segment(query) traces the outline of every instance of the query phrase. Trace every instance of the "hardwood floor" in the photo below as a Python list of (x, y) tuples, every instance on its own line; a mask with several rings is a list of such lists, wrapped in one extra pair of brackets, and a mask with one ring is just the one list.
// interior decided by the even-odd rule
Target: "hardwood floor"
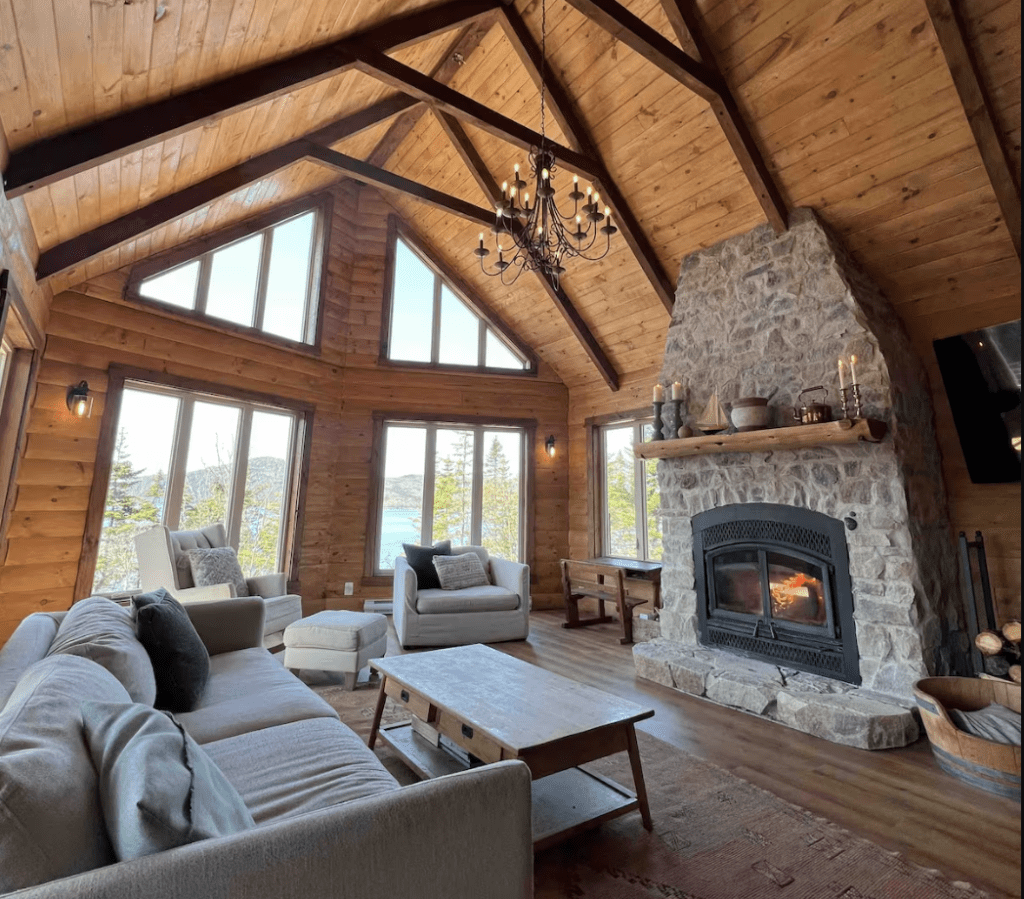
[[(541, 667), (656, 709), (655, 716), (638, 727), (690, 754), (706, 759), (761, 787), (917, 863), (971, 883), (998, 896), (1021, 896), (1021, 805), (968, 786), (939, 770), (925, 737), (905, 749), (872, 752), (840, 746), (755, 717), (698, 699), (636, 676), (630, 647), (619, 645), (620, 629), (616, 623), (575, 630), (561, 629), (562, 613), (540, 610), (531, 616), (531, 635), (527, 641), (495, 644), (495, 648)], [(388, 653), (400, 653), (392, 631)]]

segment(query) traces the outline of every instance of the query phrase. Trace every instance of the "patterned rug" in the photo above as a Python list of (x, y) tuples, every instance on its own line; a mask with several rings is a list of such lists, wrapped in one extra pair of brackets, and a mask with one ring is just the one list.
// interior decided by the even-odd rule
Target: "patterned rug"
[[(540, 899), (758, 899), (978, 899), (989, 894), (912, 863), (783, 800), (711, 764), (691, 756), (643, 732), (637, 733), (654, 825), (652, 833), (643, 829), (638, 812), (620, 817), (535, 856), (535, 896)], [(369, 735), (377, 690), (365, 685), (350, 693), (336, 686), (319, 686), (315, 690), (338, 711), (343, 721), (365, 738)], [(628, 787), (633, 786), (627, 758), (624, 752), (585, 766)], [(378, 744), (377, 754), (401, 783), (412, 783), (416, 776), (388, 749)], [(405, 713), (388, 700), (384, 723), (403, 720)]]

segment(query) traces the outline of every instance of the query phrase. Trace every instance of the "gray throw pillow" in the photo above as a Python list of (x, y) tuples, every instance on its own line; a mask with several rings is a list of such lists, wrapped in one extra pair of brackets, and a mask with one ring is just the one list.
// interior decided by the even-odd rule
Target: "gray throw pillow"
[(452, 590), (485, 585), (489, 583), (486, 572), (480, 559), (475, 553), (469, 552), (456, 555), (444, 556), (434, 556), (433, 561), (441, 588), (445, 590)]
[(88, 871), (117, 861), (105, 827), (99, 800), (98, 776), (82, 736), (82, 699), (128, 704), (131, 697), (114, 676), (90, 659), (61, 653), (41, 659), (26, 670), (0, 713), (0, 894)]
[(440, 584), (433, 562), (434, 556), (451, 555), (451, 540), (445, 540), (437, 543), (433, 546), (421, 546), (413, 544), (403, 544), (403, 550), (410, 566), (417, 575), (417, 590), (440, 588)]
[(156, 680), (156, 707), (174, 712), (185, 712), (193, 709), (204, 693), (209, 676), (210, 665), (209, 654), (183, 606), (162, 588), (150, 593), (140, 594), (132, 598), (138, 636), (149, 655)]
[(215, 547), (213, 548), (200, 548), (188, 550), (186, 554), (191, 570), (194, 583), (198, 587), (212, 586), (225, 583), (232, 584), (235, 596), (248, 596), (249, 592), (245, 577), (239, 564), (235, 550), (231, 547)]
[(234, 834), (256, 826), (241, 797), (214, 762), (172, 716), (143, 705), (84, 701), (81, 705), (84, 738), (99, 776), (99, 796), (107, 831), (118, 860), (134, 859), (203, 839)]
[(94, 596), (75, 603), (61, 622), (47, 655), (68, 654), (90, 659), (108, 670), (125, 687), (133, 701), (153, 705), (158, 692), (153, 667), (149, 655), (137, 636), (130, 610), (104, 597)]

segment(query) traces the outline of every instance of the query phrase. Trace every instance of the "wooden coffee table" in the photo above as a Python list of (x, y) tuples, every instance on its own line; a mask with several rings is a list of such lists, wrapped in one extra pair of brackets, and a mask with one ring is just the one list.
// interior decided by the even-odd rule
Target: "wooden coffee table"
[[(372, 749), (379, 734), (421, 777), (432, 778), (463, 769), (469, 765), (519, 758), (530, 767), (533, 778), (533, 836), (535, 849), (542, 849), (577, 832), (638, 809), (645, 829), (652, 826), (634, 726), (636, 722), (653, 716), (654, 711), (545, 670), (480, 644), (372, 660), (371, 667), (381, 673), (380, 691), (368, 744)], [(614, 782), (577, 766), (624, 750), (629, 754), (635, 793)], [(380, 721), (387, 696), (408, 710), (419, 722), (380, 727)], [(435, 743), (434, 732), (454, 745), (454, 752)]]

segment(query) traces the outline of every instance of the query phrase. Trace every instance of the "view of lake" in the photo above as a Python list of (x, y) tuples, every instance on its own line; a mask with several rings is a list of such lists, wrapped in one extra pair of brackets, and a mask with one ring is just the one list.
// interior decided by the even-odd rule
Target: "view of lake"
[(402, 509), (384, 508), (382, 512), (381, 536), (379, 565), (381, 569), (391, 569), (397, 556), (403, 554), (402, 543), (419, 543), (421, 539), (420, 525), (421, 509)]

